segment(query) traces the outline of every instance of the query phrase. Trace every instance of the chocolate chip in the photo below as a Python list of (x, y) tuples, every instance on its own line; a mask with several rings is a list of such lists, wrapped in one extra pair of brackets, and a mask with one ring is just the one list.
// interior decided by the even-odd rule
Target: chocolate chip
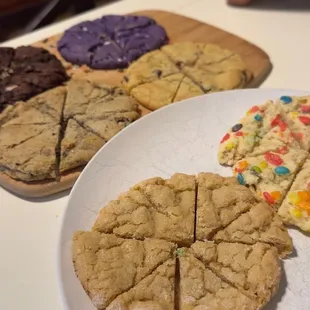
[(43, 40), (42, 43), (47, 43), (48, 42), (48, 38), (47, 38)]
[(126, 76), (123, 77), (124, 81), (128, 82), (129, 80), (130, 79)]
[(183, 67), (183, 63), (180, 61), (178, 61), (177, 60), (176, 65), (178, 68), (182, 68)]
[(160, 78), (162, 74), (162, 71), (160, 70), (155, 70), (153, 72), (158, 76), (156, 77)]
[(234, 125), (232, 128), (232, 132), (236, 132), (240, 130), (243, 126), (243, 125), (239, 123), (239, 124)]

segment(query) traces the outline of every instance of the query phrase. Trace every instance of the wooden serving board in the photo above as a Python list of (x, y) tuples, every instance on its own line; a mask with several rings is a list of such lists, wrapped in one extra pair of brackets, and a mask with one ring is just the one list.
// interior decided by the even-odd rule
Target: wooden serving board
[[(256, 87), (261, 83), (271, 70), (272, 66), (269, 59), (268, 55), (258, 47), (241, 38), (220, 29), (187, 17), (164, 11), (150, 10), (152, 11), (140, 11), (131, 13), (130, 15), (141, 15), (151, 17), (164, 27), (169, 37), (169, 43), (191, 41), (205, 43), (215, 43), (222, 47), (234, 51), (240, 55), (247, 65), (248, 69), (252, 72), (253, 78), (247, 87)], [(15, 180), (0, 172), (0, 185), (10, 191), (25, 197), (43, 197), (49, 195), (68, 189), (72, 187), (83, 168), (74, 170), (61, 177), (59, 182), (53, 181), (32, 182), (28, 183)], [(70, 76), (74, 78), (86, 78), (90, 80), (113, 85), (121, 85), (121, 81), (124, 75), (124, 70), (93, 70), (85, 66), (78, 66), (72, 65), (64, 60), (57, 51), (57, 42), (62, 35), (61, 33), (33, 44), (33, 46), (42, 47), (54, 54), (60, 59)], [(152, 112), (141, 106), (142, 116)]]

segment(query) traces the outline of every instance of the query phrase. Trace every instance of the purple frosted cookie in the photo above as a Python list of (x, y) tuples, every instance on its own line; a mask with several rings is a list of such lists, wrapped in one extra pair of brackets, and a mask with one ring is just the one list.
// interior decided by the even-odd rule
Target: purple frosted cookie
[(163, 27), (159, 26), (154, 20), (143, 16), (128, 16), (108, 15), (93, 21), (87, 21), (76, 25), (65, 31), (64, 35), (58, 42), (58, 49), (61, 55), (69, 62), (80, 65), (85, 64), (94, 69), (114, 69), (127, 67), (130, 63), (149, 51), (159, 48), (168, 42), (167, 35)]

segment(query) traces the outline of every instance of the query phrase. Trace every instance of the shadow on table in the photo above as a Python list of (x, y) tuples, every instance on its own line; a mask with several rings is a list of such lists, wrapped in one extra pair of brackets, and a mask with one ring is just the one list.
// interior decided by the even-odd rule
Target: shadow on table
[(293, 11), (301, 11), (310, 10), (310, 1), (308, 0), (253, 0), (253, 2), (250, 6), (244, 7), (247, 8), (263, 10), (272, 10)]

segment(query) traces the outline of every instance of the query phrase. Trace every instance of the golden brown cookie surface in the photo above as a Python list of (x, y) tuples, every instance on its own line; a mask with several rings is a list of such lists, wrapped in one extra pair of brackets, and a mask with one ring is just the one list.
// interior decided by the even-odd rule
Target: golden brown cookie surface
[(151, 110), (155, 110), (162, 107), (177, 101), (200, 95), (206, 93), (245, 87), (251, 78), (251, 76), (240, 56), (231, 51), (223, 49), (216, 45), (188, 42), (182, 42), (164, 46), (160, 50), (149, 53), (143, 56), (135, 62), (126, 70), (123, 82), (125, 89), (145, 107)]

